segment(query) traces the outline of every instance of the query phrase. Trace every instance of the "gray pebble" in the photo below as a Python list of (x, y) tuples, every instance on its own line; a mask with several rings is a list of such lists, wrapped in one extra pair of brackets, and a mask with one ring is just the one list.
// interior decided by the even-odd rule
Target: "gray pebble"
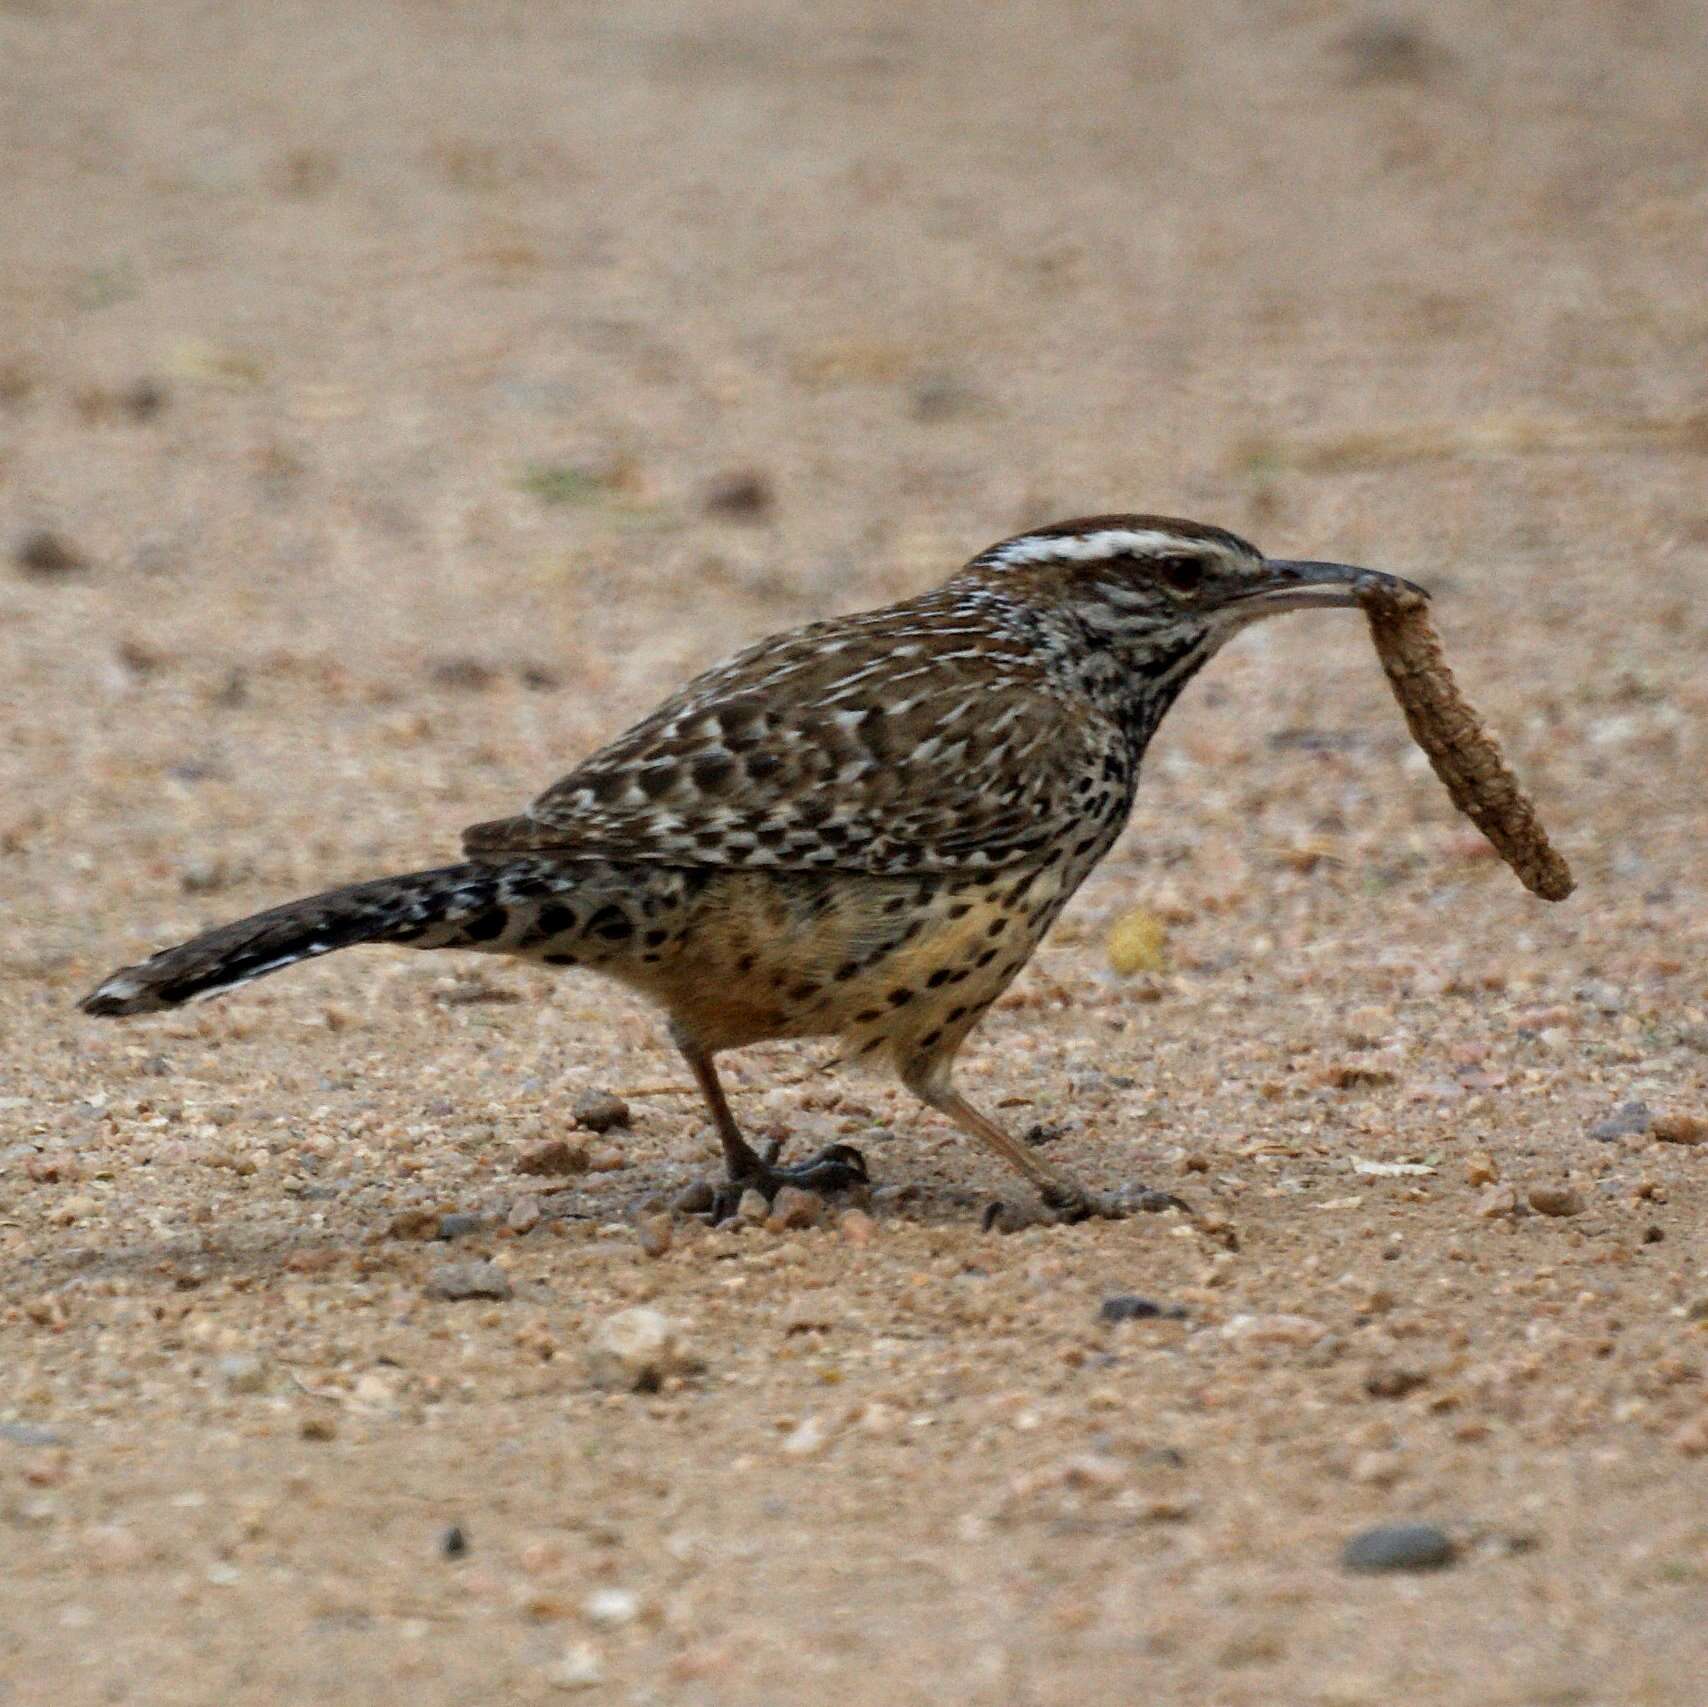
[(1106, 1323), (1117, 1323), (1145, 1319), (1158, 1319), (1180, 1320), (1186, 1318), (1187, 1312), (1183, 1306), (1161, 1304), (1139, 1295), (1118, 1294), (1104, 1297), (1099, 1308), (1099, 1319)]
[(474, 1261), (465, 1263), (441, 1264), (432, 1269), (426, 1288), (427, 1296), (447, 1300), (483, 1299), (508, 1300), (513, 1296), (512, 1286), (505, 1272), (491, 1261)]
[(1403, 1523), (1374, 1527), (1351, 1538), (1342, 1550), (1341, 1562), (1345, 1569), (1362, 1572), (1420, 1571), (1444, 1568), (1455, 1561), (1458, 1551), (1449, 1536), (1437, 1526), (1420, 1523)]
[(435, 1236), (440, 1241), (451, 1241), (474, 1234), (482, 1229), (485, 1224), (484, 1217), (478, 1214), (463, 1212), (453, 1212), (442, 1215), (439, 1219)]
[(1640, 1101), (1632, 1101), (1620, 1105), (1608, 1116), (1589, 1128), (1588, 1137), (1593, 1140), (1607, 1142), (1630, 1136), (1640, 1136), (1650, 1129), (1652, 1115), (1647, 1105)]
[(0, 1440), (17, 1445), (32, 1447), (45, 1447), (65, 1444), (65, 1437), (56, 1431), (39, 1425), (20, 1422), (0, 1422)]

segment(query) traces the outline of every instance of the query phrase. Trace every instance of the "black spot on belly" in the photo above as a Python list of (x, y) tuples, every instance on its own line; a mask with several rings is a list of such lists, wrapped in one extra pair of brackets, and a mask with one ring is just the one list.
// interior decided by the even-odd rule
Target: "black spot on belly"
[(571, 953), (550, 953), (543, 956), (543, 960), (545, 964), (556, 966), (574, 966), (578, 964), (578, 957)]
[(472, 919), (464, 926), (463, 935), (465, 941), (474, 942), (492, 941), (503, 934), (509, 922), (509, 914), (505, 908), (494, 907)]
[(854, 1022), (858, 1024), (864, 1024), (872, 1022), (882, 1017), (882, 1010), (874, 1008), (868, 1008), (862, 1010), (854, 1015)]
[(645, 943), (648, 947), (655, 948), (660, 947), (669, 940), (670, 934), (669, 929), (659, 928), (654, 928), (647, 931), (644, 938)]
[(588, 930), (602, 939), (615, 942), (625, 940), (634, 934), (633, 923), (622, 909), (613, 904), (599, 909), (588, 922)]
[(553, 902), (540, 909), (535, 928), (541, 937), (548, 938), (564, 934), (573, 928), (576, 922), (574, 909)]
[(790, 993), (791, 1000), (798, 1001), (805, 1001), (818, 994), (820, 987), (816, 982), (805, 982), (794, 988)]
[(927, 987), (933, 989), (939, 988), (950, 981), (954, 975), (951, 970), (946, 968), (937, 970), (931, 973), (927, 980)]
[(890, 1005), (898, 1008), (906, 1005), (914, 999), (915, 991), (902, 987), (890, 991), (886, 998)]
[(923, 1050), (929, 1050), (938, 1043), (942, 1035), (941, 1029), (934, 1029), (920, 1038), (918, 1047)]
[(991, 938), (997, 937), (1004, 933), (1008, 927), (1010, 920), (1007, 915), (1001, 915), (992, 920), (987, 930), (987, 936)]
[(860, 969), (860, 963), (856, 961), (848, 961), (839, 966), (834, 975), (835, 981), (846, 981), (857, 975)]

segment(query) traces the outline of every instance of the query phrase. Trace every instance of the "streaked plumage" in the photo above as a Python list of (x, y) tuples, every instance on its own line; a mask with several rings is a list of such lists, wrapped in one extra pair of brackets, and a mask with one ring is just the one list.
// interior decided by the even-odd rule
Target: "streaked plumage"
[(989, 547), (941, 587), (909, 601), (768, 638), (706, 672), (538, 797), (524, 813), (469, 829), (465, 864), (336, 890), (213, 931), (109, 977), (82, 1004), (90, 1014), (144, 1013), (232, 987), (302, 959), (363, 942), (463, 948), (604, 971), (658, 1003), (708, 1097), (735, 1187), (801, 1177), (832, 1185), (860, 1172), (846, 1157), (794, 1171), (768, 1167), (740, 1138), (711, 1062), (717, 1051), (770, 1037), (839, 1036), (846, 1057), (886, 1060), (909, 1087), (1020, 1168), (1056, 1206), (1077, 1214), (1102, 1206), (966, 1104), (949, 1084), (955, 1052), (1125, 825), (1148, 738), (1189, 679), (1240, 626), (1277, 608), (1351, 602), (1350, 568), (1274, 562), (1226, 531), (1166, 518), (1115, 514), (1055, 524)]

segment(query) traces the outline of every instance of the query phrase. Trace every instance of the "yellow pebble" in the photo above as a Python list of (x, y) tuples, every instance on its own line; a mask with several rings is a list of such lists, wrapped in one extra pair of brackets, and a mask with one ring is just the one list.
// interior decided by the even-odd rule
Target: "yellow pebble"
[(1166, 968), (1167, 928), (1159, 917), (1143, 908), (1135, 908), (1119, 918), (1109, 932), (1106, 951), (1109, 964), (1118, 975), (1129, 976), (1139, 973), (1158, 973)]

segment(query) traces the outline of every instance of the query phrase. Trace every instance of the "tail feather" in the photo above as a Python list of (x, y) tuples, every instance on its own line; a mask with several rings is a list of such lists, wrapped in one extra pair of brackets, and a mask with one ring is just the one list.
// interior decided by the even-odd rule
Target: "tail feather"
[(296, 901), (211, 930), (110, 975), (78, 1003), (84, 1013), (114, 1016), (154, 1012), (218, 994), (301, 961), (358, 944), (393, 943), (424, 947), (485, 945), (505, 931), (507, 920), (501, 908), (520, 896), (534, 897), (575, 886), (572, 872), (552, 873), (514, 863), (481, 865), (469, 863), (355, 884)]

